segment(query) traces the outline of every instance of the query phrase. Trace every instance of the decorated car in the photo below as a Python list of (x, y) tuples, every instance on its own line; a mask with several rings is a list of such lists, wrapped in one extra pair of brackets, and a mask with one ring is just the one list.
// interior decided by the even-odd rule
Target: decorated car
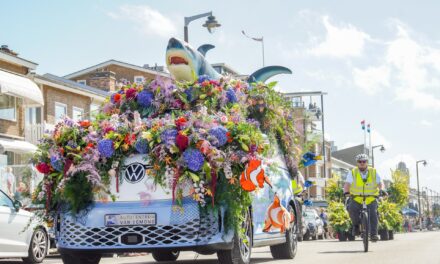
[(180, 251), (192, 250), (202, 254), (217, 254), (221, 263), (250, 263), (252, 247), (269, 246), (274, 258), (293, 258), (296, 253), (297, 214), (298, 210), (291, 188), (291, 177), (297, 170), (298, 151), (291, 105), (282, 95), (274, 90), (275, 83), (264, 84), (268, 78), (281, 73), (291, 73), (288, 69), (278, 66), (265, 67), (250, 75), (246, 82), (217, 74), (205, 59), (203, 50), (198, 51), (182, 41), (172, 38), (168, 45), (166, 59), (169, 70), (175, 80), (157, 79), (141, 84), (126, 84), (108, 98), (93, 122), (86, 120), (76, 122), (67, 117), (55, 127), (53, 133), (42, 140), (34, 159), (36, 169), (45, 175), (33, 196), (34, 203), (45, 205), (46, 211), (39, 216), (55, 225), (57, 245), (64, 263), (99, 263), (102, 254), (116, 252), (150, 252), (157, 261), (177, 260)]

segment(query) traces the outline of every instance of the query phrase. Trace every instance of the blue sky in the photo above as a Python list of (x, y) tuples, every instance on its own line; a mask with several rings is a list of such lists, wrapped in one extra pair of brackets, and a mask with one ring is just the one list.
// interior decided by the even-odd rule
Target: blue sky
[(373, 144), (386, 144), (387, 152), (376, 154), (376, 163), (382, 175), (388, 177), (390, 168), (394, 168), (400, 160), (407, 162), (413, 175), (412, 182), (414, 187), (415, 179), (415, 160), (427, 159), (430, 166), (420, 169), (421, 185), (440, 191), (440, 145), (438, 137), (440, 130), (440, 34), (436, 26), (440, 23), (438, 12), (440, 5), (435, 1), (330, 1), (257, 1), (118, 1), (114, 0), (86, 1), (41, 1), (15, 1), (3, 2), (0, 11), (0, 22), (3, 26), (0, 32), (0, 44), (7, 44), (25, 58), (39, 63), (38, 73), (43, 74), (47, 72), (61, 76), (110, 59), (115, 59), (139, 65), (156, 63), (164, 65), (166, 43), (171, 36), (183, 37), (183, 17), (212, 10), (222, 26), (212, 35), (201, 27), (203, 20), (192, 22), (190, 26), (190, 43), (196, 47), (205, 43), (215, 44), (216, 48), (208, 52), (207, 59), (212, 62), (225, 62), (242, 73), (251, 73), (261, 66), (261, 48), (258, 42), (253, 42), (241, 35), (241, 29), (252, 35), (265, 37), (266, 65), (282, 65), (293, 69), (294, 75), (276, 77), (282, 91), (301, 91), (320, 90), (329, 92), (325, 99), (326, 121), (328, 135), (340, 148), (363, 142), (363, 137), (359, 122), (364, 119), (371, 123), (373, 130)]

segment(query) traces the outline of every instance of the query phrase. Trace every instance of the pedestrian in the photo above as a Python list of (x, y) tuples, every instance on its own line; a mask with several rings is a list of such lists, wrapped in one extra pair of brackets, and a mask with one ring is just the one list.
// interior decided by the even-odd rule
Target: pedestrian
[(320, 215), (319, 215), (323, 223), (324, 229), (324, 238), (328, 239), (329, 237), (328, 220), (328, 218), (327, 213), (326, 213), (324, 208), (321, 208), (321, 210)]

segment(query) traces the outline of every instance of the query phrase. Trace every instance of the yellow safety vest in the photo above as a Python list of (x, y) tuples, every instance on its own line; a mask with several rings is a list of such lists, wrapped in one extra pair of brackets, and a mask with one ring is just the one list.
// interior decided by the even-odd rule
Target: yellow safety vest
[[(379, 196), (379, 190), (376, 177), (376, 169), (372, 168), (373, 167), (368, 167), (368, 171), (367, 178), (365, 184), (358, 167), (352, 169), (353, 181), (350, 188), (350, 193), (353, 195), (362, 195)], [(366, 197), (366, 203), (367, 205), (373, 202), (377, 198), (373, 197)], [(362, 205), (363, 199), (364, 198), (360, 197), (355, 197), (354, 200)]]
[(292, 181), (292, 190), (294, 194), (295, 195), (296, 195), (302, 192), (303, 190), (302, 186), (298, 184), (296, 180), (294, 178)]

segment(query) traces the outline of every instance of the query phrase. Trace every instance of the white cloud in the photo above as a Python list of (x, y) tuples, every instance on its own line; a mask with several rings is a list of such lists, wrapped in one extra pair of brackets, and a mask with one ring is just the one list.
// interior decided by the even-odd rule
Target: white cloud
[(374, 129), (372, 129), (371, 134), (371, 138), (373, 145), (385, 145), (383, 146), (387, 149), (389, 149), (392, 147), (392, 143), (383, 135), (381, 133)]
[(386, 47), (379, 65), (368, 67), (364, 70), (356, 68), (353, 71), (353, 77), (354, 83), (368, 94), (372, 95), (376, 94), (384, 88), (392, 89), (395, 97), (398, 100), (411, 103), (415, 109), (420, 109), (440, 111), (440, 93), (438, 89), (440, 85), (440, 47), (436, 47), (415, 38), (409, 28), (401, 22), (394, 19), (393, 22), (396, 32), (396, 37), (390, 41), (383, 43)]
[(420, 121), (420, 125), (427, 127), (432, 127), (433, 125), (433, 123), (427, 120), (424, 119)]
[(363, 89), (367, 94), (371, 95), (375, 94), (385, 87), (389, 87), (390, 73), (390, 68), (386, 65), (382, 65), (377, 67), (369, 67), (364, 70), (359, 69), (354, 67), (353, 74), (354, 84)]
[(324, 56), (340, 58), (343, 57), (358, 57), (362, 55), (364, 48), (366, 40), (370, 39), (369, 35), (358, 29), (354, 26), (350, 24), (342, 27), (338, 27), (330, 23), (328, 16), (322, 17), (322, 22), (326, 30), (326, 36), (324, 40), (311, 49), (308, 50), (309, 53), (316, 56)]
[(111, 18), (116, 19), (121, 19), (128, 20), (134, 23), (139, 31), (140, 31), (144, 34), (149, 35), (163, 37), (169, 37), (173, 35), (177, 32), (177, 28), (175, 24), (168, 18), (158, 11), (146, 5), (124, 5), (119, 8), (118, 12), (109, 12), (108, 14)]

